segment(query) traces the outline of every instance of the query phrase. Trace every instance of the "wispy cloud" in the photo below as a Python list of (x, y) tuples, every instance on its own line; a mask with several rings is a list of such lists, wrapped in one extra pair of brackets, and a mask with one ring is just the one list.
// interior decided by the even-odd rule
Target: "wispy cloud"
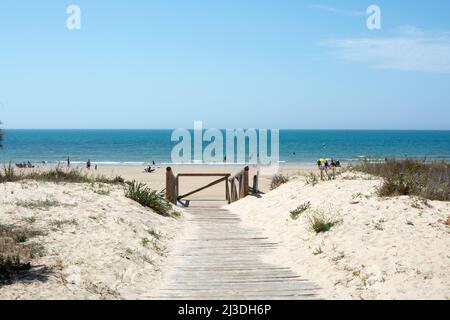
[(352, 10), (337, 8), (332, 6), (326, 5), (317, 4), (313, 5), (310, 5), (309, 8), (312, 9), (324, 11), (339, 15), (349, 16), (354, 17), (358, 17), (365, 16), (366, 14), (365, 10), (360, 11), (358, 10)]
[(384, 37), (351, 38), (331, 39), (327, 39), (319, 44), (329, 49), (334, 55), (343, 60), (350, 61), (358, 61), (366, 63), (376, 68), (437, 73), (450, 73), (450, 33), (428, 33), (416, 28), (410, 27), (398, 28), (396, 33), (390, 36)]

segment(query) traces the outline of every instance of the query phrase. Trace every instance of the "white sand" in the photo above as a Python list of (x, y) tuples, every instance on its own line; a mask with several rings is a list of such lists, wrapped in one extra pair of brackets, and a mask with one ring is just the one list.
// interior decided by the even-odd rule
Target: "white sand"
[[(145, 183), (151, 188), (159, 191), (165, 189), (165, 182), (166, 166), (161, 165), (156, 167), (156, 171), (149, 173), (144, 173), (144, 166), (99, 166), (97, 171), (91, 170), (92, 173), (113, 176), (119, 175), (128, 180), (137, 180)], [(182, 173), (229, 173), (233, 175), (242, 170), (245, 166), (216, 165), (177, 165), (171, 166), (175, 174)], [(189, 192), (205, 185), (217, 179), (217, 177), (182, 177), (180, 180), (180, 194)], [(221, 183), (202, 191), (189, 197), (190, 200), (216, 200), (225, 199), (225, 184)], [(316, 166), (282, 165), (279, 173), (291, 175), (300, 172), (304, 172)], [(261, 175), (259, 181), (259, 188), (264, 192), (269, 191), (271, 177)], [(254, 166), (250, 166), (249, 174), (251, 178), (257, 172), (258, 168)]]
[[(315, 186), (307, 185), (303, 176), (293, 177), (290, 182), (258, 198), (249, 197), (226, 207), (242, 217), (244, 225), (263, 229), (268, 236), (281, 244), (273, 255), (265, 257), (267, 261), (292, 267), (297, 273), (321, 286), (321, 298), (338, 299), (348, 298), (357, 299), (450, 299), (450, 228), (441, 222), (450, 217), (450, 203), (431, 201), (426, 204), (411, 197), (379, 198), (375, 193), (379, 180), (359, 175), (345, 173), (335, 181), (321, 182)], [(30, 240), (43, 244), (46, 252), (44, 256), (33, 260), (33, 277), (0, 288), (0, 299), (137, 299), (151, 296), (151, 292), (161, 285), (162, 273), (171, 262), (167, 256), (185, 226), (184, 219), (165, 218), (125, 197), (122, 187), (105, 185), (36, 183), (32, 181), (0, 184), (0, 223), (27, 226), (47, 233)], [(162, 188), (165, 167), (158, 169), (157, 173), (145, 175), (140, 167), (99, 168), (105, 174), (121, 174), (127, 179), (134, 178)], [(311, 230), (308, 217), (318, 210), (341, 222), (326, 233), (317, 234)], [(55, 200), (60, 204), (47, 209), (25, 208), (19, 201)], [(308, 201), (312, 206), (296, 220), (291, 219), (289, 211)], [(197, 167), (177, 169), (185, 171), (228, 171)], [(220, 188), (200, 196), (217, 197), (224, 193)], [(267, 191), (270, 180), (263, 177), (263, 190)], [(93, 192), (100, 189), (111, 191), (108, 196)], [(162, 235), (159, 240), (149, 233), (152, 229)], [(296, 174), (300, 169), (291, 168), (283, 173)], [(186, 188), (196, 187), (187, 181)]]
[[(33, 260), (33, 273), (37, 276), (28, 276), (29, 281), (23, 280), (0, 288), (0, 299), (134, 299), (149, 293), (161, 278), (161, 271), (175, 236), (180, 230), (180, 219), (163, 217), (125, 197), (123, 187), (105, 185), (101, 187), (88, 184), (67, 184), (39, 183), (33, 181), (0, 184), (0, 224), (15, 224), (46, 232), (46, 234), (29, 240), (43, 244), (46, 252), (44, 256)], [(60, 204), (47, 210), (18, 205), (19, 201), (42, 200), (55, 200)], [(110, 195), (103, 195), (93, 192), (101, 189), (110, 191)], [(160, 239), (149, 233), (152, 229), (161, 235)]]
[[(380, 198), (374, 192), (380, 181), (349, 173), (345, 173), (335, 181), (321, 182), (315, 186), (307, 185), (304, 177), (296, 177), (286, 184), (260, 198), (250, 197), (226, 207), (240, 215), (246, 225), (263, 228), (270, 238), (281, 243), (280, 249), (272, 256), (266, 256), (267, 260), (290, 266), (302, 276), (315, 282), (321, 287), (322, 298), (336, 299), (450, 299), (450, 228), (441, 222), (450, 216), (450, 202), (429, 201), (430, 207), (416, 199), (408, 197)], [(308, 218), (315, 210), (323, 211), (328, 217), (342, 221), (328, 232), (317, 234), (311, 230)], [(301, 214), (297, 220), (291, 219), (289, 211), (309, 200), (312, 208)]]

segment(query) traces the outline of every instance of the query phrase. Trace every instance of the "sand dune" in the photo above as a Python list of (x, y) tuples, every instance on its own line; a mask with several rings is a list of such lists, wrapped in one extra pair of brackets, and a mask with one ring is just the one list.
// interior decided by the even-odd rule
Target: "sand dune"
[(0, 184), (0, 224), (5, 225), (13, 224), (41, 231), (43, 234), (30, 240), (38, 243), (43, 246), (44, 256), (35, 258), (32, 263), (33, 268), (26, 277), (9, 285), (0, 288), (0, 299), (133, 299), (147, 293), (160, 279), (163, 266), (174, 237), (179, 231), (179, 223), (175, 219), (163, 217), (125, 197), (123, 187), (107, 185), (39, 183), (32, 181)]
[[(281, 244), (273, 254), (264, 257), (268, 262), (288, 266), (301, 276), (319, 285), (321, 297), (331, 299), (450, 299), (450, 227), (443, 223), (450, 217), (450, 202), (426, 201), (410, 197), (380, 198), (375, 193), (380, 180), (360, 174), (344, 173), (333, 181), (320, 182), (316, 185), (307, 184), (300, 167), (282, 171), (291, 175), (291, 181), (272, 191), (268, 191), (269, 177), (263, 177), (263, 194), (259, 198), (251, 196), (225, 207), (242, 217), (244, 226), (261, 228), (268, 237)], [(27, 241), (42, 244), (44, 255), (34, 258), (32, 270), (12, 284), (0, 288), (0, 299), (137, 299), (146, 297), (161, 285), (165, 268), (171, 263), (170, 252), (186, 225), (183, 218), (175, 219), (160, 216), (125, 197), (122, 186), (93, 184), (60, 184), (25, 181), (0, 184), (0, 225), (15, 225), (42, 231), (40, 235)], [(163, 186), (164, 168), (160, 168), (156, 173), (143, 176), (139, 168), (102, 168), (102, 173), (111, 175), (122, 174), (127, 179), (136, 178), (151, 185)], [(317, 234), (310, 228), (310, 217), (320, 214), (338, 223), (327, 232)], [(309, 202), (311, 206), (295, 219), (291, 218), (290, 211)], [(211, 190), (205, 196), (218, 197), (224, 192)], [(214, 170), (214, 168), (199, 168), (196, 170)]]
[[(268, 236), (284, 245), (273, 255), (265, 257), (269, 261), (276, 261), (290, 266), (301, 275), (315, 282), (322, 287), (321, 294), (323, 298), (340, 299), (450, 299), (450, 227), (443, 223), (450, 215), (450, 203), (435, 201), (424, 202), (418, 199), (408, 197), (380, 198), (374, 193), (380, 181), (367, 176), (345, 173), (334, 181), (321, 182), (314, 186), (305, 183), (305, 177), (298, 176), (279, 188), (262, 196), (263, 198), (249, 197), (226, 207), (240, 215), (246, 224), (263, 228)], [(309, 218), (319, 212), (339, 223), (328, 232), (317, 234), (310, 227)], [(312, 207), (300, 215), (296, 221), (291, 218), (289, 211), (309, 201)]]

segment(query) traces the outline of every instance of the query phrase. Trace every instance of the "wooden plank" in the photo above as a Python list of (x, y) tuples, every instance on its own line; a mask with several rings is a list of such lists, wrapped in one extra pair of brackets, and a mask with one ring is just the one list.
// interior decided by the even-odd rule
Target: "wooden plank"
[(219, 183), (227, 180), (227, 177), (223, 177), (210, 183), (205, 186), (202, 187), (188, 193), (177, 197), (177, 200), (185, 198), (191, 195), (199, 192), (210, 187)]
[(162, 287), (153, 294), (150, 298), (183, 299), (213, 299), (217, 300), (228, 299), (310, 299), (317, 298), (317, 286), (292, 271), (288, 266), (263, 262), (262, 257), (276, 248), (278, 244), (271, 241), (258, 230), (250, 229), (242, 226), (238, 215), (233, 214), (224, 209), (204, 208), (186, 210), (186, 221), (191, 227), (186, 229), (192, 231), (184, 235), (171, 254), (174, 262), (166, 274), (166, 278)]
[(231, 174), (227, 173), (180, 173), (179, 172), (178, 177), (213, 177), (217, 176), (230, 177)]

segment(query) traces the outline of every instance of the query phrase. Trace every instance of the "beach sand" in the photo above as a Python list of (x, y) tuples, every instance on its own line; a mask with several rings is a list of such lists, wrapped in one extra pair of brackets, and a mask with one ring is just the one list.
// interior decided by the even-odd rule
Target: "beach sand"
[[(145, 183), (151, 188), (159, 191), (165, 189), (165, 178), (167, 166), (158, 165), (153, 173), (146, 173), (143, 166), (99, 166), (96, 174), (101, 174), (109, 176), (121, 175), (125, 180), (136, 180)], [(233, 175), (242, 170), (245, 166), (234, 166), (220, 165), (215, 166), (201, 165), (172, 165), (171, 167), (175, 174), (182, 173), (229, 173)], [(211, 187), (187, 198), (193, 201), (198, 200), (225, 200), (225, 184), (221, 183)], [(183, 194), (203, 186), (217, 179), (214, 177), (192, 177), (186, 178), (180, 177), (180, 189), (179, 194)], [(299, 165), (281, 165), (278, 173), (290, 176), (315, 170), (315, 166)], [(272, 176), (265, 176), (261, 175), (259, 178), (259, 191), (266, 192), (270, 191), (270, 184)], [(257, 173), (258, 168), (254, 166), (250, 166), (249, 176), (251, 177)], [(201, 205), (200, 201), (195, 204)]]
[[(245, 225), (263, 229), (268, 237), (281, 244), (277, 252), (270, 256), (266, 256), (267, 261), (274, 261), (289, 266), (302, 276), (316, 283), (322, 288), (320, 292), (322, 298), (331, 299), (450, 299), (450, 227), (444, 223), (450, 216), (450, 203), (437, 201), (424, 201), (417, 198), (405, 196), (390, 198), (380, 198), (374, 193), (382, 181), (366, 175), (349, 173), (344, 173), (335, 180), (320, 182), (316, 185), (307, 184), (304, 176), (293, 177), (290, 182), (258, 198), (251, 196), (226, 207), (241, 217)], [(338, 222), (329, 232), (316, 234), (311, 228), (308, 218), (319, 214)], [(309, 201), (311, 206), (295, 220), (290, 217), (290, 211)]]
[(29, 181), (0, 184), (0, 225), (12, 225), (38, 231), (39, 235), (27, 240), (26, 245), (36, 244), (42, 247), (43, 253), (32, 261), (32, 269), (12, 284), (0, 287), (0, 299), (135, 299), (148, 292), (161, 278), (163, 265), (176, 235), (180, 233), (182, 217), (176, 219), (161, 216), (125, 197), (123, 187), (119, 186), (91, 184), (60, 184)]
[[(243, 226), (258, 229), (279, 245), (274, 253), (264, 257), (269, 262), (291, 267), (296, 273), (320, 286), (320, 298), (331, 299), (450, 299), (450, 227), (443, 222), (450, 218), (450, 202), (426, 201), (412, 197), (379, 198), (375, 191), (382, 181), (367, 175), (344, 172), (333, 181), (322, 181), (315, 185), (307, 184), (306, 175), (317, 170), (314, 166), (282, 166), (280, 173), (290, 176), (289, 182), (272, 191), (269, 186), (272, 177), (260, 176), (260, 189), (264, 192), (258, 197), (251, 196), (224, 207), (241, 217)], [(171, 249), (186, 229), (183, 216), (177, 219), (163, 217), (125, 197), (123, 187), (93, 184), (59, 184), (30, 181), (0, 184), (0, 225), (12, 224), (42, 230), (43, 234), (29, 240), (43, 245), (46, 254), (33, 260), (33, 269), (28, 278), (0, 288), (0, 299), (136, 299), (148, 297), (150, 292), (161, 285), (165, 268), (171, 263)], [(159, 191), (164, 189), (166, 166), (159, 166), (154, 173), (145, 173), (142, 166), (113, 166), (90, 171), (94, 175), (121, 176), (127, 180), (138, 180)], [(242, 167), (204, 166), (173, 166), (174, 172), (237, 173)], [(317, 234), (311, 229), (309, 218), (319, 213), (338, 223), (327, 232)], [(220, 185), (206, 190), (191, 199), (225, 199), (225, 187)], [(188, 191), (214, 180), (210, 178), (190, 178), (180, 183), (181, 192)], [(295, 220), (290, 217), (290, 211), (309, 201), (310, 207)], [(33, 207), (29, 203), (47, 200), (54, 204), (44, 208)], [(215, 203), (215, 207), (225, 205), (224, 201)], [(255, 168), (251, 168), (250, 175), (256, 174)]]

